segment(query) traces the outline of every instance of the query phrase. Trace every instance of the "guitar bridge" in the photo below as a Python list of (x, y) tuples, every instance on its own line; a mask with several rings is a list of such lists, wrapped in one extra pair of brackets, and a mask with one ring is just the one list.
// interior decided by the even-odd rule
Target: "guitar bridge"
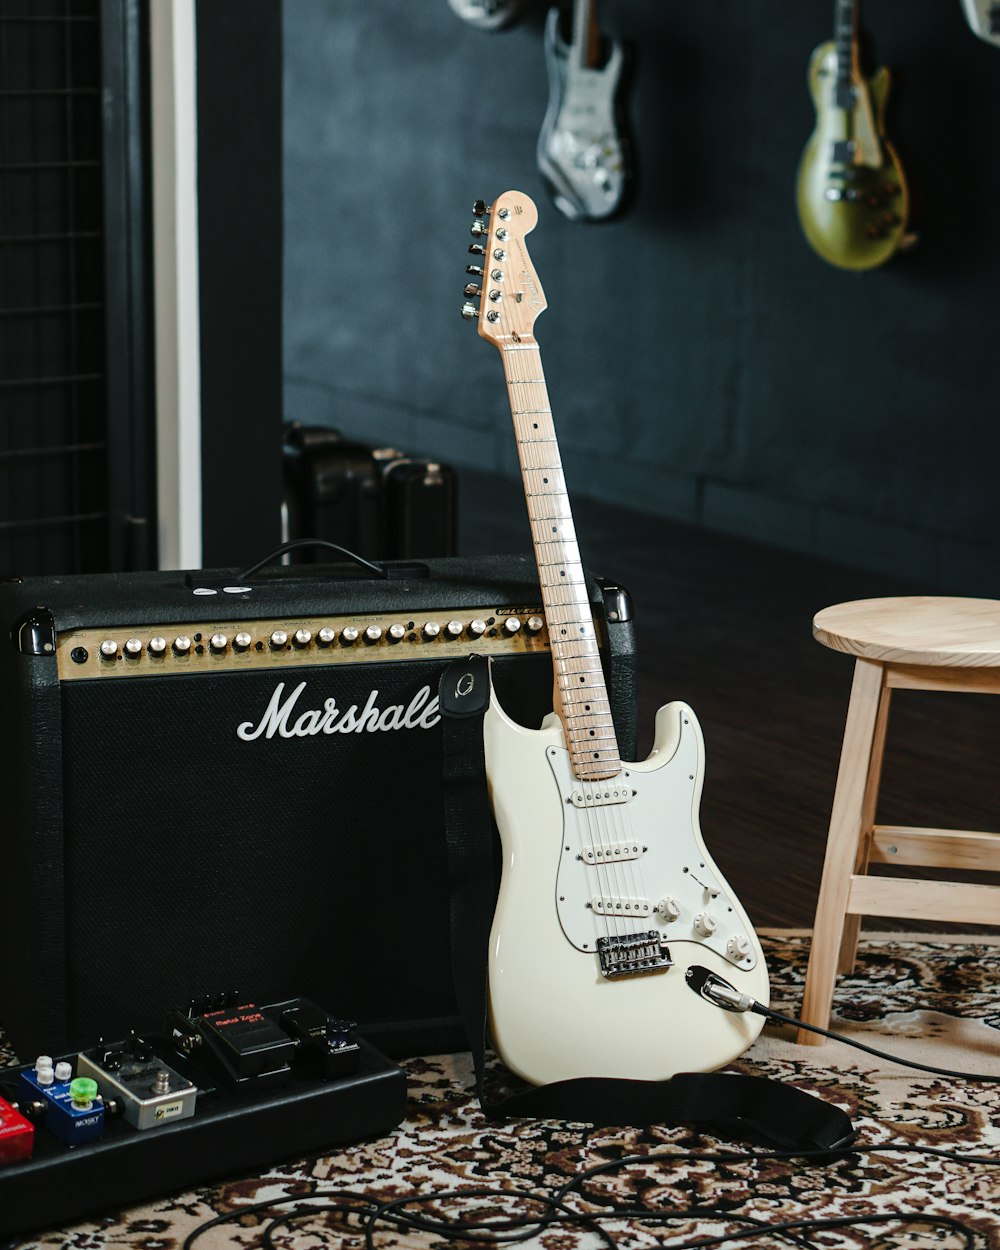
[(668, 948), (656, 930), (628, 935), (599, 937), (597, 942), (602, 974), (608, 978), (662, 971), (674, 966)]

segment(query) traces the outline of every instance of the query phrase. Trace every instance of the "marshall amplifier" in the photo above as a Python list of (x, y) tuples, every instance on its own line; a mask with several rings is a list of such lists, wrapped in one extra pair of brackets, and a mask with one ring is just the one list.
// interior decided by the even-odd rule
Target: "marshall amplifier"
[[(234, 582), (234, 574), (165, 572), (12, 580), (0, 585), (0, 752), (5, 816), (0, 831), (0, 1020), (21, 1056), (56, 1052), (161, 1026), (166, 1011), (201, 995), (240, 991), (261, 1001), (303, 994), (356, 1021), (374, 1043), (396, 1055), (462, 1047), (452, 989), (437, 684), (446, 663), (472, 650), (492, 656), (497, 694), (512, 717), (535, 727), (551, 706), (552, 671), (534, 566), (525, 558), (500, 556), (387, 566), (388, 579), (338, 566), (295, 566)], [(634, 641), (626, 595), (594, 578), (588, 583), (624, 756), (634, 755)]]

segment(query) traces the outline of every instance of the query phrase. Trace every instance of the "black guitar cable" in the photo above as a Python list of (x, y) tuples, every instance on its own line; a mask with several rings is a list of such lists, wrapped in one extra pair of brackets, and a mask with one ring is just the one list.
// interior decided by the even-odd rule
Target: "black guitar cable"
[(936, 1075), (978, 1083), (1000, 1083), (1000, 1075), (967, 1073), (945, 1069), (901, 1058), (830, 1030), (810, 1024), (761, 1004), (749, 995), (741, 993), (721, 977), (699, 966), (692, 966), (686, 973), (689, 984), (705, 999), (726, 1011), (741, 1013), (749, 1011), (772, 1021), (802, 1029), (845, 1044), (892, 1063)]

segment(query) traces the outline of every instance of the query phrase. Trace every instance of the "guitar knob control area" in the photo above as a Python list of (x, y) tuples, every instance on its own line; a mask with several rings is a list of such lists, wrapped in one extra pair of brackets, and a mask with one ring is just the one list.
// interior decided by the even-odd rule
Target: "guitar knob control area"
[(711, 913), (707, 912), (699, 912), (694, 919), (694, 929), (697, 934), (704, 937), (708, 937), (715, 933), (719, 927), (717, 918)]

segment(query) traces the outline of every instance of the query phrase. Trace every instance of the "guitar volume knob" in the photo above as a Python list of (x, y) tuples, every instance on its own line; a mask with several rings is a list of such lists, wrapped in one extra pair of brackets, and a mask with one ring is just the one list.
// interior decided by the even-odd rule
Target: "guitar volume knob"
[(678, 901), (672, 896), (665, 896), (657, 905), (656, 912), (670, 922), (679, 918), (682, 910)]

